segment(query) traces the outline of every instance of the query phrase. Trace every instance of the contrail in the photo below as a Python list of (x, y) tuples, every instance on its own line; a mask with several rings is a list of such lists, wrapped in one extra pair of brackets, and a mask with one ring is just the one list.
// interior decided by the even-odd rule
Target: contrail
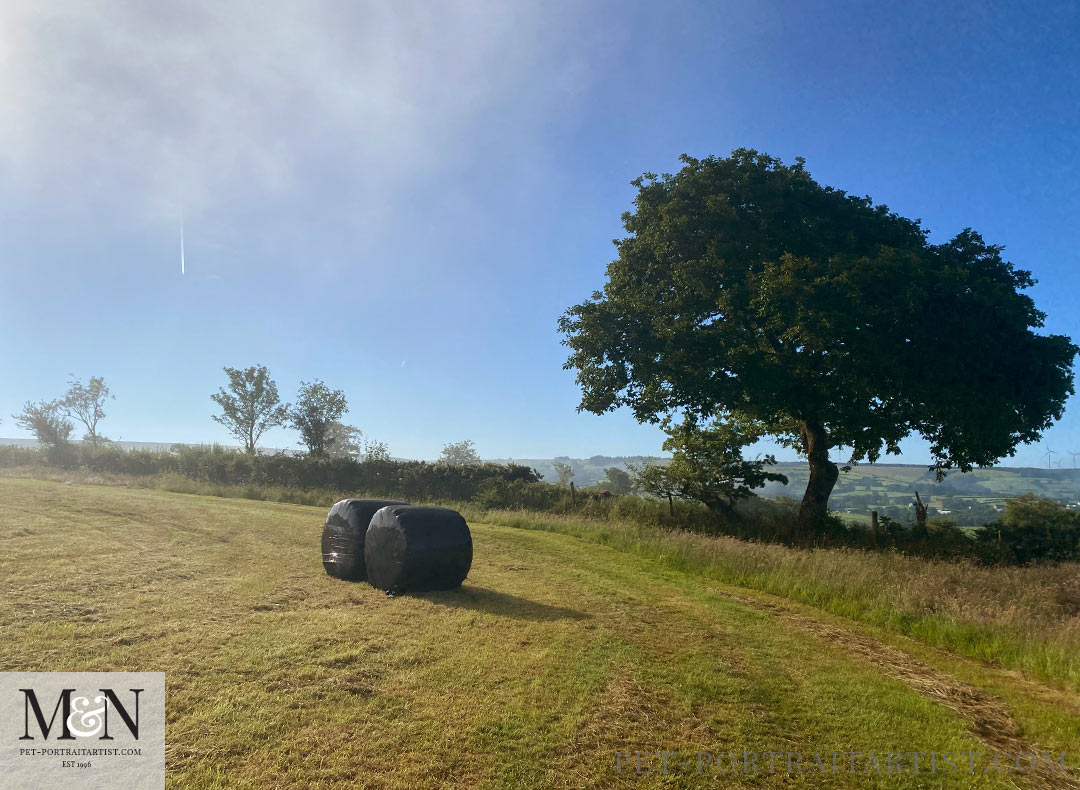
[(183, 223), (181, 223), (180, 230), (180, 251), (181, 273), (183, 276), (185, 273), (185, 264), (184, 241)]

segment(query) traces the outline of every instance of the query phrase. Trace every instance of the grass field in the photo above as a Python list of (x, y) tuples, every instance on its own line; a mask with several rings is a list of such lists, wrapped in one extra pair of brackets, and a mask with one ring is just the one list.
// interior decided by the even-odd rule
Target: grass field
[(1080, 563), (1064, 563), (1019, 567), (982, 565), (966, 561), (930, 560), (890, 551), (874, 552), (839, 548), (807, 549), (680, 531), (665, 531), (630, 521), (600, 521), (520, 511), (476, 511), (473, 516), (520, 528), (557, 532), (637, 554), (672, 570), (689, 571), (705, 579), (774, 594), (898, 634), (915, 638), (923, 643), (1024, 673), (1064, 689), (1080, 693)]
[[(0, 666), (1, 670), (165, 671), (167, 682), (167, 760), (169, 788), (686, 787), (1080, 787), (1074, 778), (1040, 772), (1030, 776), (965, 771), (913, 775), (911, 757), (900, 760), (901, 773), (887, 772), (887, 752), (983, 753), (1043, 750), (1080, 760), (1080, 698), (1075, 694), (793, 601), (671, 567), (661, 560), (560, 533), (472, 521), (475, 561), (464, 587), (457, 591), (390, 598), (368, 586), (332, 580), (322, 572), (317, 539), (326, 508), (138, 490), (0, 478)], [(724, 775), (675, 765), (704, 753), (744, 752), (758, 753), (757, 772)], [(833, 752), (860, 752), (855, 772), (821, 773), (811, 754), (820, 752), (830, 772)], [(618, 768), (616, 753), (673, 751), (666, 775), (657, 756), (641, 764), (652, 772), (637, 775), (631, 756)], [(803, 752), (802, 774), (788, 774), (787, 753)], [(782, 753), (772, 774), (768, 752)], [(880, 774), (866, 755), (880, 756)]]

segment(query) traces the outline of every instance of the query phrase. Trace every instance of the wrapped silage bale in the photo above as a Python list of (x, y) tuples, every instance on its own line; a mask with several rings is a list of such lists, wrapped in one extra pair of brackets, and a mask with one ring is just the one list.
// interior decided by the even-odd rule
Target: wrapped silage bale
[(407, 505), (390, 505), (379, 510), (372, 516), (365, 540), (364, 560), (369, 584), (388, 592), (445, 590), (459, 587), (470, 570), (473, 550), (470, 531), (464, 519), (458, 512), (448, 508)]
[(408, 504), (394, 500), (371, 499), (344, 499), (333, 505), (328, 514), (323, 528), (321, 543), (323, 563), (328, 575), (338, 578), (357, 581), (365, 579), (365, 563), (364, 559), (365, 537), (371, 518), (378, 510), (389, 505)]

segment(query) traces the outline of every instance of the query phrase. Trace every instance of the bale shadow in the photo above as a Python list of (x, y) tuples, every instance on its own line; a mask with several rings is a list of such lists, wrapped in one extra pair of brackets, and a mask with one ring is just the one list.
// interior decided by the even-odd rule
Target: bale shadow
[(541, 603), (518, 596), (481, 587), (465, 586), (457, 589), (448, 591), (414, 592), (407, 594), (413, 597), (450, 607), (502, 615), (516, 619), (536, 621), (548, 621), (564, 619), (580, 620), (590, 618), (587, 614), (573, 609)]

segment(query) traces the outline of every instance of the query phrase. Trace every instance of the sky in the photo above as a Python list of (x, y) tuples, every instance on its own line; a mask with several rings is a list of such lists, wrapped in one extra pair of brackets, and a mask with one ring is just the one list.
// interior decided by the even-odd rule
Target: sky
[[(624, 411), (598, 416), (576, 412), (579, 394), (555, 325), (559, 314), (600, 288), (641, 172), (674, 172), (682, 152), (700, 157), (749, 146), (789, 161), (803, 155), (813, 177), (922, 220), (937, 242), (971, 226), (1039, 280), (1030, 293), (1047, 316), (1045, 331), (1080, 338), (1080, 6), (1074, 3), (918, 2), (467, 2), (67, 2), (4, 0), (0, 16), (0, 436), (27, 436), (9, 418), (25, 401), (59, 397), (69, 376), (103, 376), (115, 395), (101, 428), (113, 440), (232, 443), (209, 396), (226, 382), (222, 368), (266, 364), (285, 400), (315, 377), (347, 392), (350, 422), (401, 457), (435, 458), (444, 444), (469, 437), (485, 458), (659, 454), (663, 434)], [(1046, 446), (1068, 467), (1080, 445), (1080, 401), (1075, 396), (1041, 445), (1019, 448), (1006, 465), (1046, 466)], [(927, 445), (912, 438), (897, 462), (929, 463)], [(296, 431), (275, 428), (262, 444), (296, 448)], [(186, 273), (179, 271), (180, 225), (186, 241)]]

